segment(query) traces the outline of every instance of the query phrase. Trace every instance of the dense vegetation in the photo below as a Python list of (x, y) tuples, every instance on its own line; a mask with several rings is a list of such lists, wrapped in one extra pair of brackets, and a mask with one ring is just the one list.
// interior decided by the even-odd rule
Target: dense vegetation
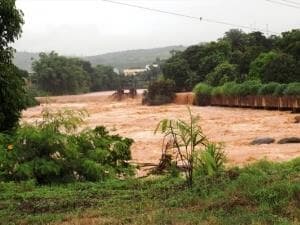
[(170, 103), (172, 102), (175, 96), (175, 84), (173, 80), (167, 79), (158, 79), (160, 80), (153, 81), (149, 84), (148, 89), (148, 90), (144, 92), (143, 100), (143, 104), (152, 105), (159, 105), (163, 104)]
[(39, 60), (33, 62), (33, 67), (34, 73), (32, 80), (37, 89), (52, 95), (71, 94), (83, 93), (90, 91), (101, 91), (119, 89), (125, 77), (122, 76), (115, 73), (112, 67), (100, 65), (93, 67), (91, 65), (88, 61), (84, 61), (78, 58), (71, 58), (60, 56), (54, 52), (48, 54), (42, 53), (39, 56)]
[(21, 34), (21, 27), (24, 22), (22, 12), (15, 7), (15, 0), (2, 0), (0, 6), (1, 17), (0, 36), (0, 109), (0, 132), (7, 131), (11, 130), (16, 127), (20, 116), (21, 110), (25, 109), (29, 105), (35, 104), (33, 100), (29, 94), (27, 94), (25, 86), (26, 73), (18, 68), (12, 64), (13, 48), (10, 47), (10, 44), (14, 42)]
[(265, 83), (273, 82), (284, 83), (300, 82), (300, 51), (299, 47), (300, 37), (300, 30), (293, 30), (283, 33), (279, 36), (274, 35), (269, 37), (264, 36), (261, 32), (254, 32), (247, 34), (239, 30), (234, 29), (225, 33), (225, 35), (217, 41), (188, 47), (184, 52), (175, 52), (172, 57), (163, 64), (162, 69), (164, 77), (175, 80), (177, 91), (191, 90), (198, 82), (204, 82), (212, 86), (221, 86), (227, 82), (232, 82), (241, 83), (250, 80), (256, 80)]
[(108, 131), (103, 127), (97, 127), (93, 129), (86, 129), (80, 132), (76, 129), (83, 124), (84, 112), (77, 112), (68, 110), (52, 113), (48, 110), (43, 111), (43, 120), (34, 125), (27, 124), (21, 125), (13, 134), (8, 134), (0, 133), (0, 181), (10, 181), (33, 180), (39, 184), (76, 181), (98, 181), (111, 177), (132, 175), (134, 171), (127, 161), (131, 159), (130, 147), (134, 140), (121, 137), (117, 135), (109, 135)]
[(0, 183), (0, 210), (0, 225), (13, 224), (44, 224), (54, 221), (60, 221), (66, 224), (170, 224), (194, 224), (229, 225), (235, 224), (246, 225), (270, 225), (274, 224), (285, 225), (299, 225), (300, 217), (299, 205), (300, 201), (300, 182), (299, 178), (300, 168), (300, 158), (290, 162), (280, 164), (263, 161), (243, 168), (232, 168), (212, 177), (196, 175), (193, 189), (187, 189), (183, 178), (170, 176), (142, 179), (114, 180), (95, 183), (76, 183), (64, 185), (38, 186), (32, 182), (10, 183)]
[(245, 96), (249, 95), (256, 96), (300, 96), (300, 82), (296, 82), (288, 84), (282, 84), (274, 82), (263, 84), (256, 80), (249, 80), (251, 81), (246, 81), (242, 83), (230, 82), (225, 83), (221, 86), (214, 87), (204, 83), (200, 83), (195, 86), (194, 91), (198, 99), (199, 98), (203, 98), (211, 96)]

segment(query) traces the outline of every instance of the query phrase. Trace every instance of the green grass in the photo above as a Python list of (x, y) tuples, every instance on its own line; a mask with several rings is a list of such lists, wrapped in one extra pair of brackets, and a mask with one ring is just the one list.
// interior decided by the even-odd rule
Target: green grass
[(46, 224), (51, 222), (58, 224), (63, 221), (67, 224), (185, 224), (263, 225), (268, 224), (289, 225), (300, 225), (300, 158), (289, 162), (280, 164), (263, 161), (241, 169), (235, 168), (213, 177), (196, 176), (194, 185), (192, 189), (187, 189), (183, 179), (165, 176), (141, 179), (119, 180), (109, 180), (105, 182), (92, 183), (90, 182), (48, 186), (37, 186), (33, 182), (13, 183), (0, 183), (0, 225), (19, 224)]

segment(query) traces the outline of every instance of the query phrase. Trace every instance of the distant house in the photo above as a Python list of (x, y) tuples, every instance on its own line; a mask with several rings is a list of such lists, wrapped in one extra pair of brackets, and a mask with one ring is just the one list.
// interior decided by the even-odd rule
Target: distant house
[(150, 65), (146, 65), (145, 68), (141, 69), (142, 68), (128, 69), (124, 69), (123, 72), (125, 76), (134, 76), (140, 73), (147, 72), (145, 71), (151, 70), (151, 67), (157, 68), (158, 66), (157, 64), (154, 64)]
[(125, 76), (134, 76), (140, 73), (142, 73), (148, 70), (146, 69), (124, 69), (124, 71), (123, 71)]

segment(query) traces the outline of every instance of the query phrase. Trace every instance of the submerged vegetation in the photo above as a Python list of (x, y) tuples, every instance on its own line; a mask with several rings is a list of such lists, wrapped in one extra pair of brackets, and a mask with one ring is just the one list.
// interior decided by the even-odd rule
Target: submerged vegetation
[(148, 90), (144, 92), (143, 101), (144, 104), (151, 105), (159, 105), (163, 104), (170, 103), (172, 102), (175, 96), (175, 85), (174, 81), (167, 79), (162, 79), (151, 82), (148, 87)]

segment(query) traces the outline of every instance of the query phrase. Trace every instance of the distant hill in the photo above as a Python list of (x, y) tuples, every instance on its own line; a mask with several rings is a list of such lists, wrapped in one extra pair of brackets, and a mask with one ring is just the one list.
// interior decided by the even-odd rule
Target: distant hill
[[(136, 68), (145, 67), (145, 65), (153, 63), (158, 57), (161, 60), (166, 59), (170, 57), (170, 51), (174, 50), (181, 51), (185, 50), (185, 46), (169, 46), (167, 47), (156, 48), (148, 49), (144, 49), (123, 51), (103, 54), (101, 55), (82, 57), (85, 60), (90, 61), (94, 65), (101, 64), (106, 65), (110, 65), (119, 69), (132, 68)], [(14, 59), (14, 64), (18, 66), (19, 68), (24, 69), (31, 72), (31, 65), (33, 60), (38, 59), (38, 53), (22, 52), (16, 52)]]
[(153, 63), (157, 58), (162, 59), (160, 60), (166, 59), (170, 57), (170, 51), (175, 50), (181, 51), (185, 50), (185, 46), (170, 46), (166, 47), (149, 49), (144, 49), (124, 51), (104, 54), (95, 56), (85, 57), (85, 59), (89, 61), (94, 65), (100, 64), (109, 65), (113, 66), (119, 69), (132, 68), (136, 68), (145, 67), (145, 65)]

